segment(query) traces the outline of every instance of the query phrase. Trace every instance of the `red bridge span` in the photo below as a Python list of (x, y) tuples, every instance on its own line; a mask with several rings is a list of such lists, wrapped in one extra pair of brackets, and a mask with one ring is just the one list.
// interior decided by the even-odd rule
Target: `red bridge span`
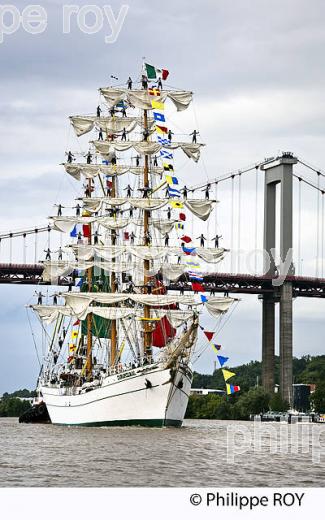
[[(257, 275), (225, 273), (206, 273), (203, 277), (203, 286), (206, 292), (214, 291), (220, 293), (228, 292), (234, 294), (272, 295), (276, 298), (279, 289), (276, 284), (278, 279), (269, 275)], [(49, 285), (49, 282), (44, 282), (42, 278), (43, 266), (40, 264), (12, 264), (4, 263), (0, 265), (0, 284), (31, 285)], [(291, 282), (294, 297), (310, 297), (325, 298), (325, 278), (318, 278), (302, 276), (293, 276), (291, 275), (286, 277), (285, 282)], [(74, 285), (73, 277), (59, 277), (57, 285), (62, 286)], [(169, 289), (180, 290), (180, 284), (178, 283), (170, 283)], [(191, 284), (185, 285), (184, 290), (191, 290)]]

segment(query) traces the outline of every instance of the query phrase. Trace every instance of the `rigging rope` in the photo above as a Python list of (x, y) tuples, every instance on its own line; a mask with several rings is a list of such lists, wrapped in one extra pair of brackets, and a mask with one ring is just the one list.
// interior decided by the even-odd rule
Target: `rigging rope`
[(317, 220), (316, 239), (316, 278), (318, 278), (319, 272), (319, 232), (320, 228), (319, 223), (320, 203), (319, 195), (320, 187), (319, 189), (320, 179), (320, 173), (318, 173), (317, 180), (317, 190), (318, 188), (317, 195)]
[(230, 256), (231, 266), (231, 272), (233, 272), (233, 263), (234, 257), (233, 253), (234, 235), (234, 180), (235, 176), (233, 175), (231, 178), (231, 232), (230, 236), (231, 250)]
[(238, 178), (238, 254), (237, 269), (239, 273), (240, 271), (240, 260), (241, 252), (240, 254), (241, 242), (241, 173)]
[(254, 273), (257, 274), (257, 253), (258, 229), (257, 225), (258, 207), (258, 171), (259, 171), (258, 167), (256, 167), (255, 188), (255, 236), (254, 247), (255, 251), (254, 268)]
[(299, 189), (298, 200), (298, 274), (301, 275), (301, 179), (299, 179), (299, 186), (298, 191)]
[(321, 265), (322, 269), (321, 271), (322, 279), (324, 275), (324, 216), (325, 218), (324, 211), (324, 191), (322, 194), (322, 211), (321, 230), (321, 239), (322, 247), (321, 245), (322, 256)]

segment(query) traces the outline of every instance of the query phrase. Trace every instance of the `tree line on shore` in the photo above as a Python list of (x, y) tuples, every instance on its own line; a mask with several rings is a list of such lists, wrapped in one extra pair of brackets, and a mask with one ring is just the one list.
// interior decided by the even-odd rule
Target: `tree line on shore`
[(31, 405), (29, 401), (21, 400), (21, 398), (30, 398), (36, 396), (36, 392), (26, 389), (18, 390), (12, 393), (5, 392), (2, 397), (0, 401), (0, 417), (19, 417), (22, 413), (31, 408)]
[[(280, 412), (288, 410), (289, 404), (282, 399), (279, 393), (268, 394), (260, 385), (261, 381), (261, 362), (251, 361), (250, 363), (230, 368), (236, 372), (236, 382), (241, 388), (241, 393), (228, 396), (215, 394), (201, 395), (191, 395), (186, 414), (187, 418), (203, 419), (248, 420), (249, 416), (266, 412), (270, 410)], [(316, 390), (310, 397), (310, 408), (319, 413), (325, 413), (325, 356), (305, 356), (293, 359), (293, 383), (316, 384)], [(194, 373), (192, 388), (224, 389), (225, 385), (221, 370), (217, 370), (210, 375)], [(280, 363), (277, 356), (275, 362), (275, 383), (279, 384)]]

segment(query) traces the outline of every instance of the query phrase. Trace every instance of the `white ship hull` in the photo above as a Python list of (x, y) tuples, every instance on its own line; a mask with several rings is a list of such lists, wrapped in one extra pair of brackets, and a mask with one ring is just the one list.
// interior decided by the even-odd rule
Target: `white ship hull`
[(61, 388), (49, 385), (42, 386), (42, 392), (52, 423), (61, 425), (98, 426), (121, 426), (125, 425), (162, 426), (181, 426), (185, 415), (192, 381), (192, 373), (189, 368), (185, 366), (174, 370), (167, 369), (161, 365), (147, 366), (105, 378), (99, 387), (86, 391), (79, 388)]

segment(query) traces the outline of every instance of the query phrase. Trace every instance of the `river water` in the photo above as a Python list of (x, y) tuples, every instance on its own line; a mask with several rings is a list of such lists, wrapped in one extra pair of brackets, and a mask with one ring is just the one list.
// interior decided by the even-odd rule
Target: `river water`
[[(234, 486), (238, 487), (265, 486), (325, 486), (325, 446), (325, 424), (306, 425), (303, 440), (299, 433), (293, 438), (294, 425), (263, 424), (260, 445), (253, 441), (254, 422), (186, 420), (182, 429), (167, 428), (163, 429), (135, 427), (121, 428), (71, 428), (49, 425), (37, 425), (19, 424), (16, 418), (0, 418), (0, 487), (100, 487), (125, 486), (219, 487)], [(312, 460), (312, 432), (317, 439), (320, 433), (319, 463)], [(270, 454), (271, 439), (276, 453)]]

